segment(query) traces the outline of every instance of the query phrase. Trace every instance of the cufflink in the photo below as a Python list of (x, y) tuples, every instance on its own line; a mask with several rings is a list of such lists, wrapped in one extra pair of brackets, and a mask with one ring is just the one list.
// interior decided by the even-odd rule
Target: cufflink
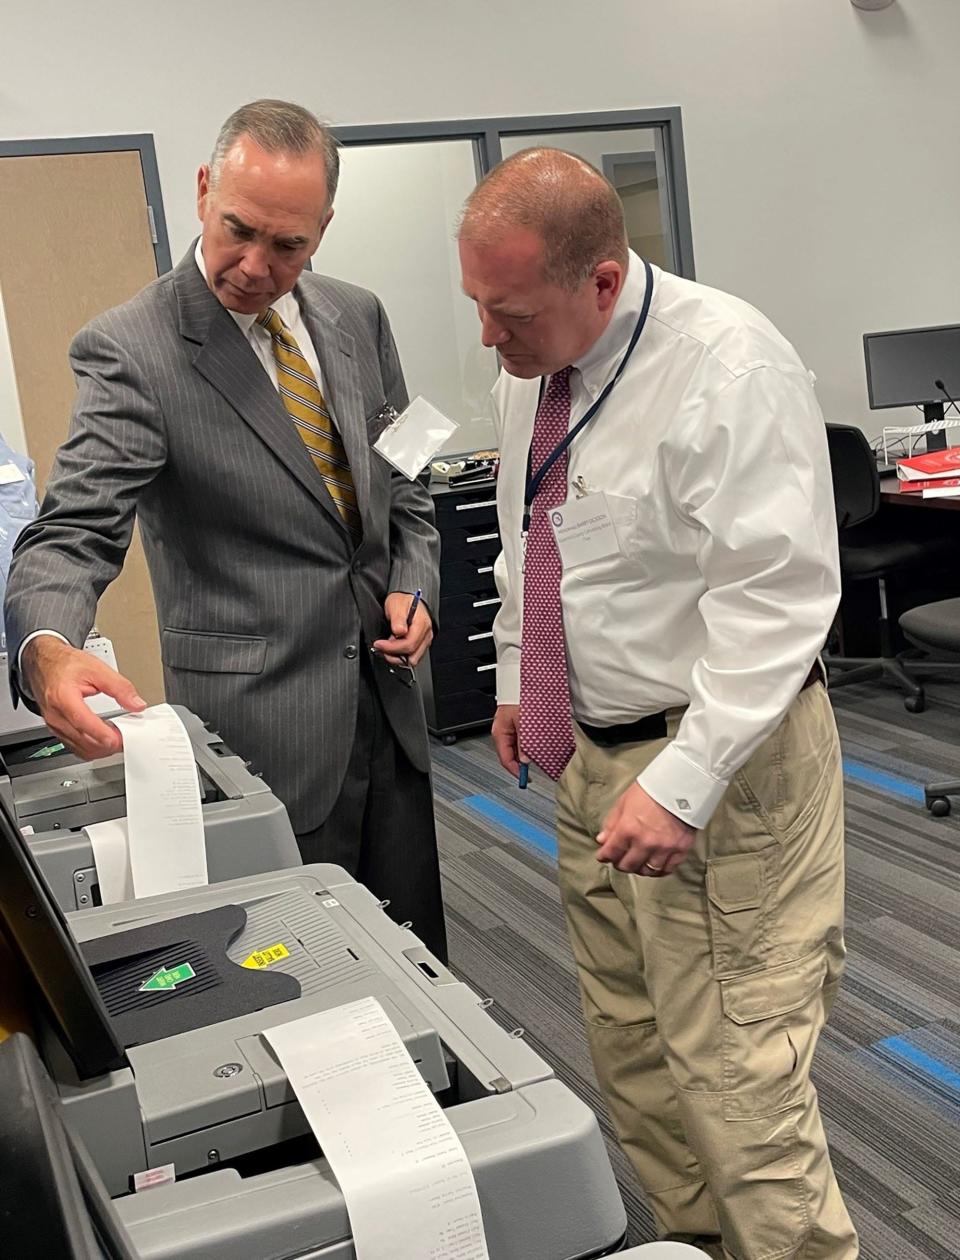
[(689, 801), (684, 798), (677, 798), (676, 803), (677, 807), (681, 810), (688, 811), (691, 807)]

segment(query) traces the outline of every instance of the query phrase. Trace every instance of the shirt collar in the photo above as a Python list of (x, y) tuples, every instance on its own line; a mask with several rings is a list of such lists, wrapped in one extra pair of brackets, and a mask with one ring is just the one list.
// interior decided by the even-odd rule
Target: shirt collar
[(597, 340), (572, 366), (579, 372), (584, 389), (592, 401), (597, 398), (618, 364), (635, 326), (642, 308), (646, 290), (645, 267), (639, 257), (632, 249), (629, 253), (629, 263), (622, 291), (617, 300), (613, 314), (607, 327)]
[[(272, 309), (277, 310), (287, 327), (290, 328), (299, 309), (292, 292), (281, 296), (273, 305)], [(233, 311), (228, 308), (228, 312), (245, 336), (249, 336), (250, 331), (258, 317), (257, 313), (248, 314)], [(206, 283), (207, 274), (202, 251), (202, 238), (198, 238), (195, 250), (195, 258), (196, 264)]]

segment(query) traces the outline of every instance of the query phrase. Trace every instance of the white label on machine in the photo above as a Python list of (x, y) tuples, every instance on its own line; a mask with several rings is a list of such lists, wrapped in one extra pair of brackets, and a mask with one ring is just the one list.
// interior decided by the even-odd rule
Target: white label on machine
[(343, 1193), (352, 1227), (355, 1252), (363, 1260), (489, 1260), (474, 1177), (460, 1141), (379, 1002), (371, 997), (265, 1031)]
[(163, 1185), (173, 1184), (176, 1179), (175, 1164), (169, 1164), (150, 1169), (134, 1174), (133, 1181), (134, 1189), (137, 1193)]
[(170, 705), (160, 704), (137, 714), (125, 714), (113, 719), (123, 738), (129, 848), (134, 894), (137, 899), (208, 884), (207, 862), (198, 774), (191, 741), (182, 721)]
[[(113, 645), (111, 640), (102, 636), (89, 636), (84, 645), (84, 650), (90, 655), (103, 660), (112, 669), (117, 670), (117, 664)], [(102, 715), (116, 713), (120, 707), (115, 699), (105, 694), (99, 693), (86, 699), (86, 704), (96, 713)]]

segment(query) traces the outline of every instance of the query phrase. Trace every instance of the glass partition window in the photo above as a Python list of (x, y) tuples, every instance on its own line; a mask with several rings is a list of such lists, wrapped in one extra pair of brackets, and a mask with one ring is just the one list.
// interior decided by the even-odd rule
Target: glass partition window
[(411, 398), (420, 394), (461, 426), (446, 445), (449, 452), (487, 447), (493, 438), (489, 415), (489, 393), (499, 371), (494, 351), (482, 348), (477, 312), (461, 291), (454, 225), (463, 203), (476, 183), (475, 147), (469, 139), (344, 147), (335, 214), (313, 261), (313, 270), (370, 288), (381, 298), (391, 322)]
[(504, 158), (529, 147), (542, 146), (562, 149), (582, 157), (607, 177), (617, 190), (623, 203), (629, 243), (637, 254), (668, 270), (677, 270), (676, 253), (669, 228), (666, 184), (660, 147), (659, 129), (618, 128), (614, 129), (586, 128), (581, 130), (514, 133), (499, 137)]

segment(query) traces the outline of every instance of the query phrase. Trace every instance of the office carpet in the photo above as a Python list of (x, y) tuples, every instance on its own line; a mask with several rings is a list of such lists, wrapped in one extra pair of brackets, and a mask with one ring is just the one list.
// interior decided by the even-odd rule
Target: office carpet
[[(848, 840), (847, 939), (849, 951), (845, 984), (819, 1048), (814, 1072), (837, 1174), (861, 1235), (863, 1260), (957, 1260), (960, 1248), (960, 800), (952, 817), (936, 820), (922, 808), (922, 784), (929, 779), (960, 776), (960, 687), (930, 683), (926, 713), (906, 714), (897, 692), (865, 685), (833, 692), (844, 755)], [(523, 1027), (527, 1040), (599, 1115), (629, 1217), (632, 1243), (653, 1238), (651, 1218), (630, 1169), (610, 1133), (580, 1025), (577, 990), (556, 887), (552, 785), (537, 773), (524, 793), (500, 770), (487, 735), (476, 735), (447, 748), (434, 743), (435, 786), (452, 967), (477, 993), (494, 998), (491, 1014), (506, 1028)]]

